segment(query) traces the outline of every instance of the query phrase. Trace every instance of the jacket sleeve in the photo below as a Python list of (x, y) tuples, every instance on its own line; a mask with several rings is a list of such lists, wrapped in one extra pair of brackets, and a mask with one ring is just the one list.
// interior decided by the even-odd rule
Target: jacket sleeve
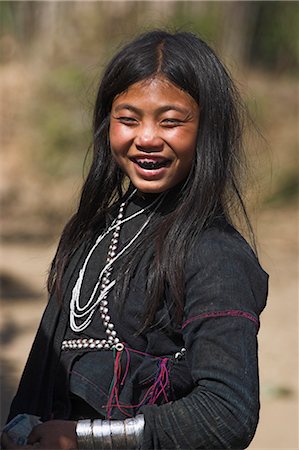
[(142, 411), (145, 416), (145, 427), (142, 449), (195, 449), (246, 448), (252, 439), (257, 425), (259, 412), (259, 392), (257, 346), (258, 317), (265, 305), (267, 294), (267, 275), (261, 268), (253, 252), (240, 235), (210, 231), (193, 251), (186, 268), (186, 287), (185, 316), (182, 329), (186, 350), (186, 360), (195, 386), (191, 393), (180, 399), (161, 406), (145, 406)]
[[(50, 298), (45, 310), (36, 335), (28, 358), (19, 384), (17, 392), (11, 404), (8, 421), (18, 414), (24, 412), (40, 416), (43, 421), (48, 420), (51, 416), (51, 412), (55, 374), (58, 364), (61, 344), (67, 322), (67, 314), (54, 293)], [(74, 254), (73, 258), (66, 270), (62, 288), (65, 294), (68, 285), (78, 265), (79, 259), (83, 251), (83, 245)]]

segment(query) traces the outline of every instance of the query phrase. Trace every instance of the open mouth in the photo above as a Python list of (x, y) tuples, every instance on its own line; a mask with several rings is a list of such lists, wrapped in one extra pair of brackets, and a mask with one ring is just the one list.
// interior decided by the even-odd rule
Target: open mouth
[(135, 163), (140, 167), (143, 169), (148, 170), (156, 170), (166, 166), (169, 165), (170, 161), (171, 160), (163, 159), (156, 160), (152, 159), (142, 159), (134, 158), (133, 161)]

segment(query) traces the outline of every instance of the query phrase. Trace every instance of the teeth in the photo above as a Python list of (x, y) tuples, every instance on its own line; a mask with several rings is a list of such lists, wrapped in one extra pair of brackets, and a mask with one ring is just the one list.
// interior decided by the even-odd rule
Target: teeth
[(167, 164), (167, 160), (156, 161), (142, 160), (136, 160), (136, 163), (142, 168), (149, 170), (159, 169), (159, 168), (163, 167)]

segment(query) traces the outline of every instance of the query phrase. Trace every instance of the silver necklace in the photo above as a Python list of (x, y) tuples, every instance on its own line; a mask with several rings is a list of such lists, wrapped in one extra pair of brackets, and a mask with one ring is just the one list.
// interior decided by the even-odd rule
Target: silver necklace
[[(72, 297), (70, 303), (70, 327), (75, 332), (81, 332), (87, 328), (91, 322), (96, 310), (99, 309), (100, 314), (107, 338), (101, 340), (91, 338), (64, 340), (62, 344), (62, 349), (81, 348), (113, 349), (122, 350), (123, 346), (120, 342), (114, 325), (111, 321), (107, 298), (109, 293), (117, 281), (110, 279), (113, 271), (113, 265), (118, 258), (123, 255), (142, 233), (161, 204), (165, 195), (160, 196), (149, 205), (124, 219), (124, 210), (127, 203), (136, 192), (136, 189), (126, 201), (121, 204), (117, 217), (106, 231), (99, 236), (87, 256), (79, 273), (79, 275), (72, 292)], [(105, 265), (100, 274), (98, 280), (88, 301), (84, 306), (80, 306), (80, 296), (82, 284), (87, 265), (91, 256), (99, 244), (112, 230), (113, 232), (108, 251)], [(120, 233), (122, 224), (133, 219), (155, 205), (155, 207), (147, 219), (138, 231), (125, 247), (117, 253)], [(95, 296), (99, 289), (99, 296)], [(77, 324), (78, 319), (81, 323)]]

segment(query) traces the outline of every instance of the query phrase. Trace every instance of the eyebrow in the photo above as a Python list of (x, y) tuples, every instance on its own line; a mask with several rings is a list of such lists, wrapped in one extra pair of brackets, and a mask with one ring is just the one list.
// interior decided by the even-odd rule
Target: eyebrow
[[(168, 104), (158, 108), (157, 109), (157, 113), (161, 113), (166, 112), (172, 110), (185, 114), (189, 112), (186, 108), (180, 107), (176, 105), (172, 104)], [(115, 112), (119, 112), (121, 110), (126, 109), (141, 115), (143, 112), (143, 110), (134, 106), (130, 104), (123, 103), (118, 105), (115, 108)]]

